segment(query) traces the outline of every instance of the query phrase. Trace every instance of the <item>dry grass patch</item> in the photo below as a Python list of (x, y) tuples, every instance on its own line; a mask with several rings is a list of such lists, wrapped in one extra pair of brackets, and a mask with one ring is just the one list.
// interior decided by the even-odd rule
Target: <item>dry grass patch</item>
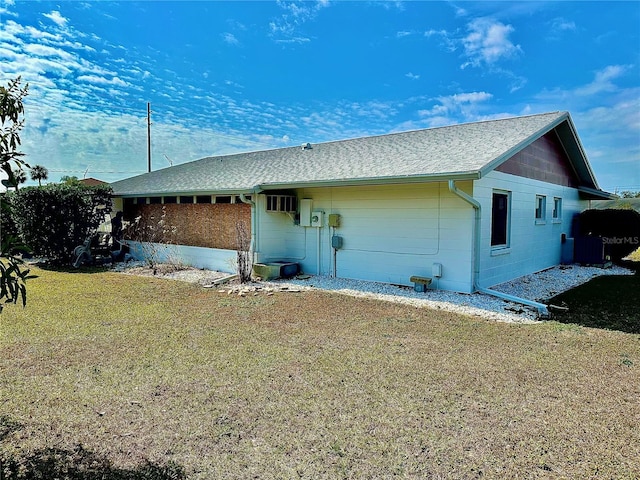
[(237, 297), (179, 282), (109, 273), (59, 273), (39, 270), (40, 277), (30, 282), (28, 308), (8, 307), (0, 317), (0, 447), (5, 469), (11, 462), (29, 473), (29, 462), (49, 448), (71, 453), (80, 448), (104, 462), (103, 476), (61, 478), (191, 478), (518, 478), (637, 478), (640, 474), (639, 336), (560, 324), (516, 325), (489, 322), (444, 312), (319, 292)]

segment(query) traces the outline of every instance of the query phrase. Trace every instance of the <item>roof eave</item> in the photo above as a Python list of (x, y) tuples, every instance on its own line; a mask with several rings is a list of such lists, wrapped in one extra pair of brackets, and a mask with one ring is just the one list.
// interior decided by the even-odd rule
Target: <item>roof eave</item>
[(424, 175), (415, 175), (383, 177), (353, 178), (297, 182), (277, 183), (266, 183), (256, 186), (257, 189), (264, 190), (272, 190), (288, 188), (308, 188), (331, 187), (359, 186), (374, 185), (386, 185), (409, 184), (437, 182), (452, 180), (476, 180), (480, 178), (480, 171), (470, 171), (468, 172), (447, 173)]
[(111, 196), (123, 198), (144, 197), (182, 196), (218, 195), (233, 195), (250, 194), (254, 193), (254, 188), (244, 188), (240, 189), (231, 189), (209, 190), (176, 191), (155, 191), (147, 192), (143, 191), (123, 192), (114, 191), (113, 195)]
[(595, 189), (587, 187), (577, 187), (577, 189), (583, 197), (587, 199), (594, 200), (608, 200), (617, 199), (618, 197), (617, 195), (599, 189)]
[[(495, 169), (505, 162), (514, 155), (534, 142), (540, 137), (557, 128), (566, 122), (570, 132), (576, 152), (582, 165), (573, 165), (574, 169), (583, 170), (579, 167), (584, 167), (589, 183), (594, 186), (593, 191), (601, 192), (595, 176), (579, 138), (577, 131), (569, 113), (565, 111), (555, 120), (528, 137), (527, 139), (521, 142), (481, 168), (481, 175), (483, 176)], [(558, 131), (558, 136), (562, 133)], [(573, 164), (574, 160), (570, 157)]]
[(519, 143), (483, 166), (480, 170), (482, 176), (484, 176), (498, 167), (514, 155), (523, 149), (535, 142), (539, 138), (555, 128), (563, 122), (569, 119), (569, 115), (568, 112), (563, 112), (557, 119), (549, 123), (528, 137), (523, 141)]

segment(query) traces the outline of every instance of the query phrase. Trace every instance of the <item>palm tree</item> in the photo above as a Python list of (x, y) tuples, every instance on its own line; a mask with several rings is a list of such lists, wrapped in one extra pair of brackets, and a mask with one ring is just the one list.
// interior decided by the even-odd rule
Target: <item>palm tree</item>
[(43, 180), (47, 180), (48, 178), (48, 169), (41, 165), (36, 165), (30, 169), (30, 173), (31, 179), (35, 181), (37, 180), (39, 185), (40, 187), (41, 185), (41, 181)]
[(25, 183), (27, 179), (26, 173), (21, 169), (15, 169), (17, 170), (13, 170), (14, 184), (11, 186), (14, 186), (16, 191), (18, 191), (18, 188), (19, 184)]

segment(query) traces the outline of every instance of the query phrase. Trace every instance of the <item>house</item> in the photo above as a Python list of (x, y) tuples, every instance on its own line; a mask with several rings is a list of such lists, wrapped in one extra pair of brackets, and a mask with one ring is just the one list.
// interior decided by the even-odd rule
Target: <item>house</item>
[(285, 148), (204, 158), (112, 183), (117, 205), (127, 218), (161, 209), (168, 222), (177, 226), (181, 254), (188, 264), (226, 270), (236, 247), (236, 225), (240, 222), (250, 225), (251, 245), (255, 262), (287, 261), (298, 263), (306, 273), (408, 285), (412, 276), (432, 278), (431, 287), (469, 293), (559, 264), (563, 239), (571, 236), (571, 217), (588, 206), (590, 200), (614, 198), (599, 187), (568, 112), (555, 112)]
[(103, 180), (96, 179), (92, 177), (87, 177), (89, 178), (85, 178), (78, 180), (78, 183), (84, 186), (91, 187), (99, 186), (103, 185), (107, 185), (107, 182), (101, 181)]

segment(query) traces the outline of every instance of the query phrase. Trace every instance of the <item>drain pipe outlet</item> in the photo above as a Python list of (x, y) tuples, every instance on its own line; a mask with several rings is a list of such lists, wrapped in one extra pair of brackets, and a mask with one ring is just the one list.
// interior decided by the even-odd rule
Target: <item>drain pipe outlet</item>
[(484, 287), (479, 285), (480, 243), (481, 211), (481, 204), (471, 196), (457, 188), (454, 180), (449, 180), (448, 185), (449, 191), (462, 199), (474, 208), (475, 214), (473, 233), (473, 290), (505, 300), (535, 308), (538, 312), (541, 318), (549, 318), (550, 316), (547, 305), (524, 298), (511, 295)]

